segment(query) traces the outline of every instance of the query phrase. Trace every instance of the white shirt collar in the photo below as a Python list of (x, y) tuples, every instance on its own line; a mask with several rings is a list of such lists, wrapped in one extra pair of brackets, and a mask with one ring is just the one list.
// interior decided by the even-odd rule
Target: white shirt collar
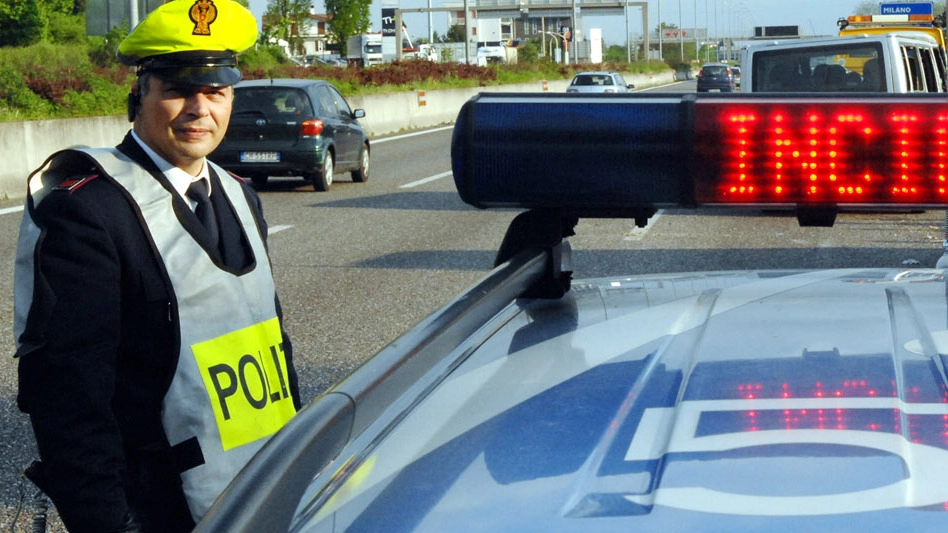
[(181, 169), (169, 163), (143, 142), (135, 132), (131, 130), (132, 136), (170, 182), (175, 189), (181, 196), (187, 200), (186, 192), (191, 183), (200, 179), (204, 179), (206, 183), (209, 195), (211, 191), (211, 182), (209, 176), (209, 172), (207, 163), (205, 159), (201, 170), (197, 176), (193, 176)]

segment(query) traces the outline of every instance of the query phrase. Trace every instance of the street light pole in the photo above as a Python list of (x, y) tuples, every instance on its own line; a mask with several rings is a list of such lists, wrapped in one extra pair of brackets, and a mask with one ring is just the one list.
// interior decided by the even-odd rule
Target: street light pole
[[(559, 44), (557, 45), (563, 52), (563, 57), (562, 61), (565, 65), (569, 63), (569, 56), (567, 50), (567, 45), (565, 35), (560, 33), (549, 31), (545, 31), (544, 33), (551, 36), (555, 38)], [(552, 53), (552, 47), (551, 50)]]
[(683, 64), (685, 61), (684, 51), (683, 44), (684, 40), (683, 35), (684, 35), (682, 19), (682, 9), (681, 0), (678, 0), (679, 22), (678, 27), (679, 25), (678, 33), (679, 31), (680, 53), (680, 59)]
[(464, 9), (465, 31), (464, 39), (465, 51), (465, 63), (470, 65), (470, 45), (469, 41), (470, 33), (470, 18), (469, 5), (468, 0), (464, 0)]
[[(576, 39), (576, 0), (571, 0), (572, 7), (571, 12), (570, 42), (567, 43), (564, 38), (564, 46), (567, 57), (566, 63), (569, 64), (570, 62), (570, 50), (572, 44)], [(573, 58), (573, 62), (575, 63), (577, 59)]]
[[(661, 7), (661, 0), (658, 0), (658, 30), (659, 52), (659, 60), (662, 61), (663, 59), (663, 24), (662, 20)], [(647, 27), (645, 31), (648, 31)]]
[(694, 0), (694, 25), (693, 27), (695, 43), (695, 60), (696, 62), (700, 61), (699, 51), (698, 28), (697, 5), (697, 0)]
[(140, 19), (139, 16), (138, 4), (138, 0), (129, 0), (129, 31), (135, 28), (138, 24)]

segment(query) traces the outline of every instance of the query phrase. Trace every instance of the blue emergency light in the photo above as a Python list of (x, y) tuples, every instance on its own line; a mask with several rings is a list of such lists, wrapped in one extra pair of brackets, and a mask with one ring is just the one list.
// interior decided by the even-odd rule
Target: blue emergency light
[(941, 207), (948, 205), (948, 112), (944, 95), (861, 94), (853, 97), (818, 95), (570, 95), (494, 93), (477, 95), (465, 104), (457, 118), (452, 145), (452, 167), (460, 197), (472, 206), (564, 209), (590, 216), (611, 216), (612, 211), (662, 207), (734, 204), (802, 209), (844, 206)]

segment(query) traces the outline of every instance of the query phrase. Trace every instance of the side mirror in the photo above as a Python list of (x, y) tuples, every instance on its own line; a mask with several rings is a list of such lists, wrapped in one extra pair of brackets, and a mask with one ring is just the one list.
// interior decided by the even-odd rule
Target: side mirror
[(356, 109), (353, 113), (353, 117), (359, 119), (357, 118), (361, 118), (365, 117), (365, 113), (364, 109)]

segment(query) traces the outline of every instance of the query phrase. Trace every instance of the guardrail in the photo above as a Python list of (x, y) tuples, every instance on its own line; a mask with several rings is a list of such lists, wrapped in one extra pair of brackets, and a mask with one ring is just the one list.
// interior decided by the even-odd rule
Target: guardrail
[[(118, 145), (130, 126), (124, 116), (0, 123), (0, 161), (6, 162), (0, 170), (0, 198), (8, 199), (23, 198), (26, 192), (26, 179), (30, 172), (40, 166), (50, 154), (62, 149), (75, 146), (101, 147)], [(453, 123), (463, 104), (479, 92), (565, 92), (569, 80), (553, 80), (528, 84), (445, 90), (426, 90), (377, 95), (356, 96), (348, 99), (351, 107), (365, 109), (366, 117), (360, 120), (371, 137), (375, 137)], [(674, 72), (626, 76), (627, 80), (640, 88), (673, 82)]]

